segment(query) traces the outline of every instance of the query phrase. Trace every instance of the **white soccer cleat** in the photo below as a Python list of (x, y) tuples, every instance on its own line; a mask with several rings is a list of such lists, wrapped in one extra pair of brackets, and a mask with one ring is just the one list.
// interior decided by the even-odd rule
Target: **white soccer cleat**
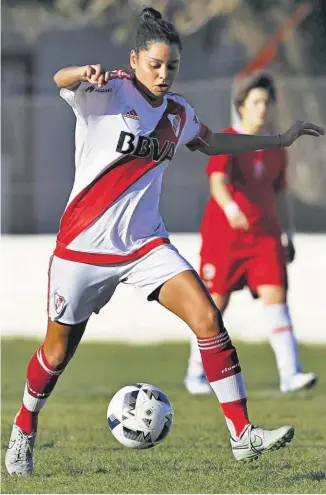
[(205, 373), (198, 375), (187, 375), (184, 381), (184, 384), (186, 388), (190, 394), (208, 394), (212, 392), (212, 389), (207, 379)]
[(317, 376), (313, 373), (303, 373), (299, 372), (291, 376), (287, 379), (282, 379), (280, 387), (281, 392), (284, 393), (294, 392), (313, 387), (317, 381)]
[(280, 428), (272, 430), (263, 429), (255, 425), (250, 424), (246, 428), (239, 439), (237, 441), (232, 438), (230, 439), (233, 455), (237, 461), (250, 462), (256, 459), (261, 455), (267, 452), (277, 450), (285, 446), (285, 444), (291, 442), (294, 435), (294, 428), (291, 426), (284, 426)]
[(8, 448), (6, 454), (5, 461), (6, 469), (10, 475), (25, 476), (31, 475), (33, 471), (33, 452), (36, 436), (36, 432), (30, 435), (26, 433), (14, 423)]

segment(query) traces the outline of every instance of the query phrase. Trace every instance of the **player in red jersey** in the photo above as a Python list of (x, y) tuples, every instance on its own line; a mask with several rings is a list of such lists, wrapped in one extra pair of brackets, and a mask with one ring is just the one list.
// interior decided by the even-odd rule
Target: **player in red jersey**
[[(223, 312), (227, 307), (232, 291), (240, 289), (248, 284), (254, 296), (262, 299), (266, 322), (269, 326), (269, 339), (274, 352), (280, 377), (280, 388), (283, 393), (299, 390), (314, 385), (317, 377), (312, 373), (303, 373), (298, 354), (297, 344), (286, 299), (286, 262), (293, 261), (295, 253), (292, 236), (293, 228), (288, 198), (286, 176), (287, 154), (284, 149), (261, 150), (237, 154), (219, 155), (210, 158), (207, 168), (209, 178), (211, 197), (207, 205), (201, 225), (202, 243), (200, 257), (200, 275), (218, 308)], [(276, 91), (273, 79), (269, 73), (253, 73), (234, 85), (234, 103), (240, 118), (239, 123), (225, 130), (226, 133), (236, 135), (245, 133), (253, 135), (262, 135), (270, 122), (271, 111), (276, 99)], [(205, 376), (197, 343), (192, 341), (188, 368), (185, 384), (190, 393), (210, 393), (211, 389)], [(281, 235), (285, 241), (282, 247)]]
[(30, 475), (33, 469), (33, 449), (36, 436), (38, 416), (53, 390), (59, 377), (72, 357), (81, 339), (89, 318), (93, 312), (97, 313), (110, 300), (119, 282), (136, 286), (148, 300), (156, 299), (163, 306), (183, 319), (197, 336), (206, 375), (221, 405), (231, 436), (232, 453), (237, 460), (251, 460), (266, 452), (280, 448), (292, 439), (295, 430), (290, 425), (274, 430), (265, 430), (253, 425), (248, 418), (245, 387), (236, 351), (224, 326), (219, 312), (195, 271), (171, 244), (158, 209), (162, 177), (178, 146), (182, 144), (210, 155), (289, 146), (301, 135), (320, 136), (325, 130), (313, 124), (299, 121), (283, 134), (269, 137), (214, 134), (197, 118), (193, 109), (182, 96), (169, 92), (178, 71), (181, 49), (180, 37), (171, 23), (162, 19), (160, 13), (151, 8), (143, 10), (134, 48), (130, 53), (131, 76), (123, 71), (108, 72), (99, 64), (62, 69), (53, 77), (63, 96), (76, 115), (76, 170), (73, 188), (61, 221), (56, 247), (49, 269), (49, 321), (44, 342), (32, 357), (28, 367), (22, 405), (15, 418), (5, 462), (9, 474)]

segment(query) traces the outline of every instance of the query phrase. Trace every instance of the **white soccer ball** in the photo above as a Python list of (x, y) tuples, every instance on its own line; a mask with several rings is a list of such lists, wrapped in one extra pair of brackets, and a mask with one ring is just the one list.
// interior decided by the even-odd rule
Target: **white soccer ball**
[(167, 435), (172, 428), (174, 414), (172, 405), (166, 395), (158, 388), (152, 385), (145, 383), (136, 383), (122, 388), (114, 395), (109, 404), (107, 411), (107, 419), (109, 427), (113, 435), (120, 443), (129, 448), (142, 449), (147, 449), (153, 447), (162, 441)]

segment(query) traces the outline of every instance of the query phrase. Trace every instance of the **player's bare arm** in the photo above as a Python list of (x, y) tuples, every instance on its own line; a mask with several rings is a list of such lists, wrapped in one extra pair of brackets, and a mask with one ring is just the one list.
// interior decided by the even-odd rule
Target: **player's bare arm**
[(207, 155), (234, 154), (262, 149), (271, 149), (288, 147), (301, 136), (307, 135), (317, 137), (321, 136), (325, 134), (325, 130), (321, 127), (312, 123), (308, 123), (303, 121), (297, 121), (286, 131), (282, 134), (266, 136), (239, 134), (221, 133), (213, 133), (211, 137), (207, 140), (208, 146), (202, 147), (198, 150)]
[(235, 201), (233, 201), (232, 197), (228, 190), (226, 185), (228, 178), (226, 174), (218, 172), (214, 172), (210, 177), (209, 183), (210, 185), (210, 191), (211, 195), (223, 210), (227, 218), (230, 225), (233, 229), (238, 229), (249, 230), (249, 225), (248, 220)]
[(82, 82), (88, 82), (91, 84), (97, 85), (100, 88), (104, 86), (109, 80), (109, 71), (105, 70), (102, 66), (102, 64), (96, 64), (94, 65), (76, 66), (60, 69), (54, 76), (54, 80), (56, 84), (59, 88), (63, 88), (72, 87), (78, 85)]

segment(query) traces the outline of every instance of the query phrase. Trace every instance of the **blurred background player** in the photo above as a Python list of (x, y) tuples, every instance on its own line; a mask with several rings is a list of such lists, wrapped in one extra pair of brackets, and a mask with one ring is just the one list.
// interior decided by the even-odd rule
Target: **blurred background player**
[[(201, 227), (202, 243), (200, 257), (200, 274), (216, 305), (224, 313), (232, 292), (248, 285), (254, 297), (259, 297), (263, 303), (264, 320), (268, 325), (268, 337), (274, 352), (280, 379), (280, 389), (283, 393), (300, 390), (315, 385), (316, 377), (313, 373), (303, 373), (298, 354), (298, 347), (286, 298), (287, 286), (286, 263), (291, 263), (295, 256), (293, 241), (293, 227), (286, 180), (287, 153), (284, 149), (252, 151), (235, 155), (222, 155), (210, 157), (207, 168), (211, 196), (205, 211)], [(269, 73), (257, 71), (234, 82), (233, 100), (239, 118), (235, 125), (224, 131), (228, 133), (242, 133), (255, 135), (266, 134), (273, 125), (273, 108), (276, 101), (276, 91), (273, 79)], [(204, 372), (196, 339), (191, 338), (191, 348), (185, 385), (190, 393), (210, 393), (211, 389)]]

